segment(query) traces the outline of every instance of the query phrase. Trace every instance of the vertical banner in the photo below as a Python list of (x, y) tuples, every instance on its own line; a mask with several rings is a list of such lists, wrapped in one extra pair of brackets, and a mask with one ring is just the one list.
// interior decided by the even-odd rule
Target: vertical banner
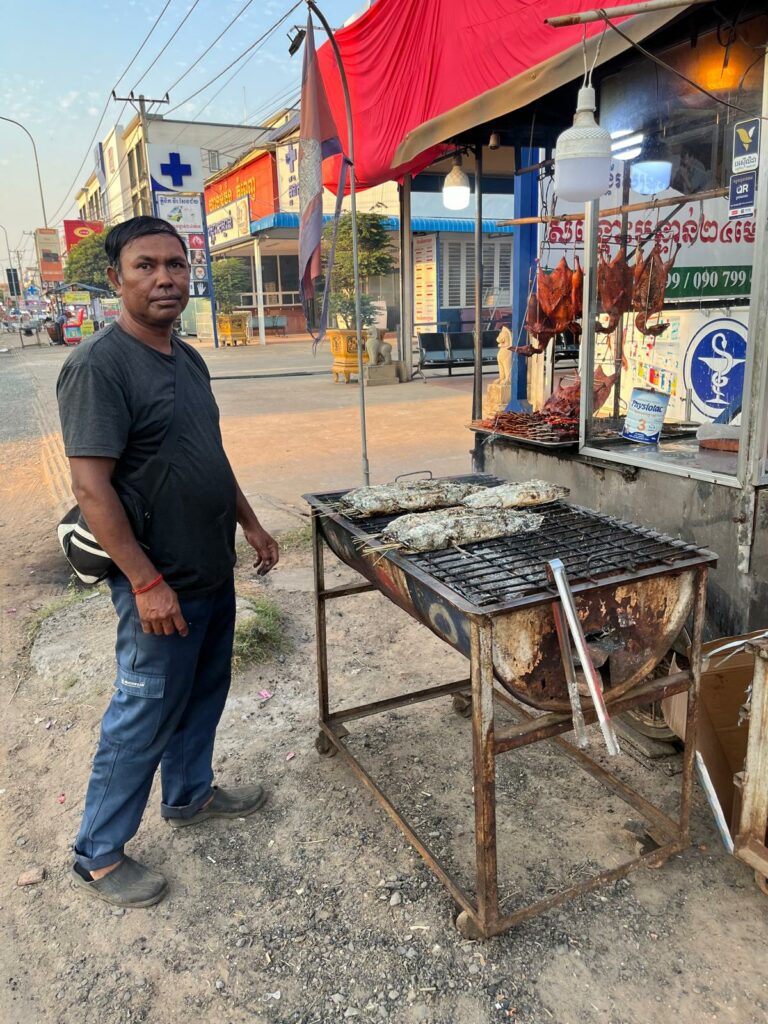
[(413, 241), (414, 275), (414, 316), (415, 324), (429, 326), (436, 330), (438, 317), (437, 274), (437, 236), (434, 234), (416, 235)]
[(172, 225), (184, 239), (187, 246), (190, 264), (189, 296), (193, 298), (201, 298), (210, 300), (214, 327), (214, 344), (218, 348), (218, 339), (215, 323), (215, 313), (207, 227), (202, 193), (186, 195), (155, 192), (154, 199), (157, 217)]
[(57, 230), (52, 228), (40, 228), (35, 231), (35, 242), (38, 262), (42, 283), (57, 283), (63, 281), (63, 270), (60, 238)]

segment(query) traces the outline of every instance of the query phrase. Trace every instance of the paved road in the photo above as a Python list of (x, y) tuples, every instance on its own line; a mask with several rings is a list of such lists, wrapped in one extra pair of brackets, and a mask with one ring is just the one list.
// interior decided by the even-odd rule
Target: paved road
[[(200, 348), (210, 368), (222, 417), (222, 429), (228, 453), (246, 494), (301, 507), (300, 496), (308, 490), (342, 487), (360, 483), (359, 391), (356, 385), (335, 384), (327, 374), (331, 357), (326, 347), (314, 358), (308, 342), (217, 350)], [(428, 383), (417, 381), (402, 385), (366, 389), (368, 440), (372, 481), (386, 480), (405, 472), (430, 468), (435, 474), (467, 472), (472, 437), (466, 429), (471, 405), (471, 379), (437, 376)], [(67, 467), (61, 444), (55, 400), (55, 379), (70, 350), (58, 347), (28, 346), (0, 354), (0, 444), (4, 447), (24, 440), (37, 444), (25, 450), (24, 458), (36, 460), (55, 512), (70, 503)]]

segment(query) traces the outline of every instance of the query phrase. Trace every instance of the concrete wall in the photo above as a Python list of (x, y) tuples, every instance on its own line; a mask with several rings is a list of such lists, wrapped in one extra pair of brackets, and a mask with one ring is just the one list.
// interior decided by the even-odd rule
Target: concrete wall
[(549, 481), (571, 488), (570, 501), (664, 532), (715, 552), (719, 558), (718, 568), (710, 572), (707, 613), (708, 627), (712, 636), (736, 634), (768, 626), (768, 490), (759, 491), (755, 515), (755, 534), (749, 574), (741, 573), (737, 567), (739, 524), (735, 521), (741, 512), (742, 492), (735, 488), (692, 480), (663, 473), (592, 460), (581, 456), (541, 452), (520, 447), (502, 439), (487, 440), (490, 435), (476, 433), (473, 460), (477, 471), (491, 473), (505, 480), (520, 481), (535, 478)]

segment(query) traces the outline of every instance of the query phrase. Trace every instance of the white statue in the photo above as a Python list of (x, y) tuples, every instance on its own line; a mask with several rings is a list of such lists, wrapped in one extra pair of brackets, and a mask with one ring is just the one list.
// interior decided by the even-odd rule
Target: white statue
[(499, 384), (502, 386), (510, 384), (511, 380), (512, 356), (513, 339), (509, 327), (503, 326), (499, 332), (497, 339), (498, 350), (497, 361), (499, 372)]
[(368, 327), (366, 330), (366, 349), (369, 359), (369, 365), (374, 366), (382, 364), (391, 364), (392, 360), (392, 345), (383, 340), (384, 328)]

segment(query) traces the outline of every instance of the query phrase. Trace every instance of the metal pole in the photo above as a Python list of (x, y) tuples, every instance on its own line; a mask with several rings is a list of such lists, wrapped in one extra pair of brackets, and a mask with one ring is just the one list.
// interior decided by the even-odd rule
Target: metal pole
[(476, 208), (474, 238), (475, 250), (475, 297), (474, 362), (472, 421), (482, 419), (482, 284), (483, 274), (482, 251), (482, 145), (477, 145), (474, 150), (475, 160), (475, 190)]
[(256, 289), (259, 341), (260, 345), (266, 346), (265, 319), (263, 281), (263, 274), (260, 247), (260, 241), (257, 236), (254, 240), (254, 260), (256, 276)]
[(142, 138), (142, 146), (144, 157), (144, 177), (148, 200), (149, 210), (146, 209), (145, 202), (145, 198), (142, 194), (141, 201), (142, 212), (155, 216), (154, 202), (154, 198), (151, 186), (149, 166), (148, 139), (148, 124), (146, 114), (146, 109), (145, 96), (141, 93), (138, 100)]
[(404, 362), (404, 323), (405, 301), (404, 272), (403, 274), (405, 245), (404, 240), (404, 190), (402, 185), (398, 184), (399, 220), (399, 230), (398, 234), (400, 274), (399, 281), (399, 305), (400, 309), (398, 330), (397, 349), (397, 359)]
[(36, 146), (33, 137), (23, 124), (11, 118), (0, 115), (0, 119), (16, 125), (22, 129), (28, 136), (32, 145), (36, 169), (43, 217), (44, 227), (48, 227), (47, 217), (44, 200), (41, 176)]
[(142, 213), (156, 214), (154, 196), (151, 183), (151, 178), (149, 166), (148, 139), (148, 121), (146, 111), (146, 104), (168, 104), (170, 101), (167, 93), (162, 99), (148, 99), (142, 94), (136, 97), (133, 91), (126, 97), (118, 97), (113, 89), (112, 96), (115, 101), (129, 103), (136, 109), (137, 103), (141, 129), (141, 144), (144, 157), (144, 182), (147, 192), (147, 197), (140, 193), (140, 204)]
[(404, 301), (401, 317), (403, 340), (403, 358), (405, 365), (407, 379), (411, 380), (413, 376), (414, 293), (413, 239), (411, 213), (412, 178), (408, 173), (404, 178), (402, 189), (402, 235), (403, 241), (401, 271), (403, 279), (403, 297)]
[(361, 459), (363, 482), (367, 486), (370, 480), (367, 447), (365, 404), (365, 394), (362, 335), (358, 248), (358, 235), (356, 215), (356, 181), (354, 147), (354, 135), (350, 96), (343, 62), (332, 30), (326, 19), (313, 0), (308, 0), (308, 8), (317, 16), (326, 32), (332, 47), (339, 71), (344, 96), (348, 135), (348, 156), (350, 164), (350, 194), (352, 225), (353, 270), (355, 286), (355, 314), (358, 361), (360, 423), (361, 435)]
[(592, 425), (594, 364), (594, 324), (597, 313), (597, 250), (599, 211), (599, 200), (594, 200), (585, 204), (584, 239), (584, 255), (585, 259), (583, 296), (584, 324), (579, 357), (579, 373), (581, 381), (581, 388), (579, 440), (581, 448), (588, 443)]

